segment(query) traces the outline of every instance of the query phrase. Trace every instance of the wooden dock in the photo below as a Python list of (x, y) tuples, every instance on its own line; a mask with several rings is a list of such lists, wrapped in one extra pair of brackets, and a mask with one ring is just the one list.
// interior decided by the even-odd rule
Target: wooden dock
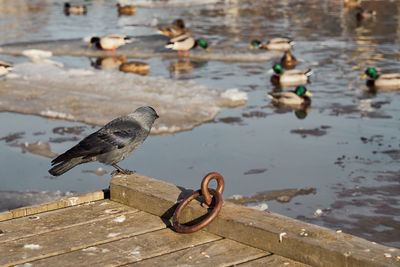
[[(35, 206), (16, 209), (8, 212), (0, 213), (0, 266), (9, 266), (25, 264), (36, 266), (114, 266), (127, 265), (150, 266), (230, 266), (235, 265), (248, 266), (400, 266), (400, 250), (378, 244), (350, 235), (299, 221), (273, 213), (254, 210), (225, 201), (220, 214), (209, 226), (198, 232), (190, 234), (180, 234), (173, 231), (170, 226), (170, 221), (178, 200), (187, 195), (189, 191), (168, 183), (136, 174), (127, 176), (123, 175), (114, 176), (110, 184), (110, 198), (102, 190)], [(205, 214), (206, 210), (195, 200), (183, 212), (183, 222), (192, 220)]]

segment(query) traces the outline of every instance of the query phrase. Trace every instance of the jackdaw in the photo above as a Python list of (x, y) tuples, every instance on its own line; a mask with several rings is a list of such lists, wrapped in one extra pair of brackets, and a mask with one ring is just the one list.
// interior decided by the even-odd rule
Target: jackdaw
[(106, 124), (105, 126), (85, 138), (76, 145), (56, 158), (51, 161), (52, 165), (58, 164), (50, 169), (49, 173), (55, 176), (61, 175), (77, 165), (88, 162), (97, 161), (115, 167), (120, 173), (129, 174), (133, 172), (122, 169), (116, 164), (124, 159), (139, 147), (147, 137), (155, 120), (159, 117), (154, 109), (148, 105), (137, 109), (131, 114), (119, 117)]

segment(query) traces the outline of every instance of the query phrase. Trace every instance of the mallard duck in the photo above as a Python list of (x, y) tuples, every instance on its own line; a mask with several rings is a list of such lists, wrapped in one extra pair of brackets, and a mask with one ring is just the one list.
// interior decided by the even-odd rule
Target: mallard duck
[(86, 6), (84, 5), (72, 5), (68, 2), (67, 1), (64, 5), (64, 13), (67, 15), (71, 14), (80, 15), (86, 14), (87, 10)]
[(184, 22), (182, 19), (178, 19), (174, 21), (173, 24), (165, 26), (159, 29), (158, 28), (158, 33), (159, 33), (170, 38), (172, 38), (185, 34), (189, 34), (189, 32), (188, 27), (187, 29)]
[(266, 43), (262, 43), (261, 41), (257, 40), (253, 40), (250, 45), (249, 49), (252, 50), (256, 47), (260, 48), (261, 49), (265, 49), (277, 51), (286, 51), (291, 49), (294, 44), (294, 41), (288, 38), (278, 37), (280, 38), (276, 38), (272, 39)]
[(368, 76), (367, 85), (371, 87), (375, 87), (384, 90), (391, 90), (400, 89), (400, 73), (380, 74), (378, 72), (375, 68), (368, 68), (365, 72), (362, 77), (362, 79), (364, 79)]
[(131, 62), (127, 62), (120, 65), (119, 70), (123, 72), (127, 72), (134, 73), (142, 75), (147, 75), (149, 71), (150, 67), (147, 63), (140, 62), (134, 61), (129, 61)]
[(286, 69), (291, 69), (295, 68), (298, 62), (296, 58), (292, 55), (290, 51), (285, 51), (284, 54), (281, 59), (280, 64)]
[(95, 62), (92, 62), (91, 60), (91, 65), (97, 69), (110, 70), (116, 69), (120, 67), (120, 65), (126, 62), (126, 57), (124, 56), (110, 56), (108, 57), (101, 57), (97, 58)]
[(196, 40), (188, 34), (184, 34), (173, 38), (169, 41), (165, 47), (168, 48), (179, 51), (178, 52), (178, 54), (181, 54), (183, 50), (187, 56), (188, 52), (188, 50), (197, 47), (195, 46), (199, 46), (203, 48), (208, 52), (210, 52), (210, 50), (206, 41), (202, 39), (198, 39)]
[(131, 39), (125, 35), (122, 35), (113, 34), (109, 35), (106, 35), (102, 37), (92, 37), (89, 44), (89, 49), (94, 43), (98, 49), (102, 49), (105, 51), (113, 52), (116, 51), (116, 48), (131, 42)]
[(0, 61), (0, 76), (1, 76), (5, 75), (9, 73), (9, 71), (13, 70), (13, 68), (11, 64), (3, 61)]
[(365, 10), (361, 7), (357, 7), (356, 10), (356, 17), (357, 21), (360, 21), (364, 19), (370, 19), (375, 17), (376, 15), (376, 11), (372, 10)]
[(307, 90), (305, 86), (301, 85), (298, 85), (294, 91), (286, 92), (281, 92), (269, 93), (267, 97), (271, 98), (273, 103), (279, 105), (298, 106), (300, 105), (307, 106), (311, 104), (311, 100), (312, 94)]
[(277, 86), (294, 86), (307, 83), (309, 78), (309, 77), (312, 73), (311, 69), (305, 70), (291, 69), (293, 70), (286, 70), (284, 71), (282, 66), (279, 64), (275, 64), (270, 71), (273, 71), (275, 74), (271, 76), (271, 83)]
[(122, 6), (122, 5), (118, 3), (116, 6), (117, 6), (119, 15), (133, 15), (135, 14), (136, 10), (135, 6), (131, 5), (126, 5)]

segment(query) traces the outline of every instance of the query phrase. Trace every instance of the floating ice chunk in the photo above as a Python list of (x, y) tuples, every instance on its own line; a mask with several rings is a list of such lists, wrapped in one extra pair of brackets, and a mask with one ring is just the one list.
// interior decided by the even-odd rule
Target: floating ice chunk
[(74, 120), (74, 116), (72, 116), (72, 115), (59, 112), (50, 110), (44, 110), (46, 111), (41, 111), (39, 114), (46, 117), (55, 118), (63, 119)]
[(13, 107), (13, 111), (32, 114), (38, 114), (46, 117), (76, 121), (99, 125), (103, 125), (115, 118), (124, 114), (129, 114), (139, 106), (148, 105), (155, 107), (161, 118), (153, 125), (152, 134), (172, 133), (192, 129), (203, 122), (212, 121), (223, 107), (234, 107), (245, 104), (247, 99), (247, 94), (236, 89), (230, 89), (224, 92), (199, 84), (194, 81), (175, 81), (160, 77), (132, 75), (128, 73), (99, 70), (61, 67), (39, 62), (35, 63), (26, 62), (14, 65), (14, 72), (24, 79), (12, 79), (7, 81), (13, 89), (4, 91), (4, 100), (0, 105), (3, 110)]
[(25, 243), (24, 248), (29, 249), (39, 249), (42, 247), (40, 245), (36, 244), (26, 244)]
[(314, 212), (314, 216), (317, 217), (322, 215), (323, 213), (324, 212), (320, 209), (318, 209)]
[(33, 58), (37, 59), (39, 58), (43, 59), (46, 58), (50, 58), (52, 56), (52, 52), (50, 51), (41, 50), (37, 49), (30, 49), (22, 51), (22, 55), (26, 56), (27, 57), (32, 59)]
[(257, 204), (249, 205), (247, 207), (257, 210), (264, 211), (268, 209), (268, 205), (265, 203), (261, 203)]
[(234, 89), (229, 89), (222, 93), (221, 94), (221, 98), (224, 100), (229, 100), (226, 102), (231, 103), (228, 105), (233, 106), (237, 106), (245, 104), (248, 99), (248, 96), (246, 92), (242, 92), (237, 89), (238, 88), (232, 88)]

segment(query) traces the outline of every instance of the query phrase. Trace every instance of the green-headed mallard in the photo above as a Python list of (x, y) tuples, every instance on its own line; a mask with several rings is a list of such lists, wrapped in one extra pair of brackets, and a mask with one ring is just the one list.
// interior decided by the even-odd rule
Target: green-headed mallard
[(269, 93), (267, 97), (271, 98), (273, 103), (279, 105), (298, 106), (302, 105), (305, 106), (309, 106), (311, 103), (311, 99), (309, 98), (313, 95), (306, 89), (306, 87), (302, 85), (298, 85), (294, 91)]
[(135, 61), (129, 61), (131, 62), (126, 62), (120, 65), (119, 70), (123, 72), (130, 73), (134, 73), (142, 75), (147, 75), (149, 71), (150, 67), (147, 63)]
[(173, 38), (169, 41), (165, 47), (170, 49), (177, 50), (180, 55), (184, 50), (186, 55), (188, 54), (188, 50), (189, 50), (196, 47), (197, 46), (204, 48), (208, 53), (210, 50), (206, 41), (202, 39), (198, 39), (196, 40), (188, 34), (184, 34)]
[(113, 52), (119, 47), (126, 44), (131, 42), (131, 39), (125, 35), (111, 34), (110, 35), (106, 35), (101, 37), (92, 37), (89, 44), (89, 49), (94, 43), (98, 49), (102, 49), (109, 52)]
[(368, 68), (362, 77), (362, 79), (364, 79), (368, 76), (367, 84), (368, 86), (373, 87), (384, 90), (393, 90), (400, 89), (400, 73), (380, 74), (378, 72), (375, 68)]
[(134, 5), (123, 5), (122, 7), (122, 5), (118, 3), (116, 6), (117, 6), (119, 16), (120, 15), (134, 15), (136, 11), (136, 9)]
[(292, 55), (290, 51), (285, 51), (284, 54), (281, 59), (280, 64), (286, 69), (291, 69), (295, 68), (298, 62), (296, 58)]
[(291, 69), (293, 70), (284, 70), (282, 66), (280, 64), (276, 64), (272, 67), (272, 71), (275, 73), (271, 77), (271, 83), (277, 86), (283, 86), (285, 87), (290, 86), (294, 86), (307, 83), (309, 78), (309, 77), (312, 73), (311, 69), (305, 70)]
[(68, 2), (67, 1), (64, 5), (64, 13), (67, 15), (73, 14), (77, 15), (81, 15), (86, 14), (87, 10), (86, 6), (84, 5), (72, 5)]
[(257, 40), (253, 40), (249, 48), (251, 50), (257, 47), (261, 49), (265, 49), (277, 51), (286, 51), (291, 49), (294, 44), (294, 41), (288, 38), (281, 37), (272, 39), (266, 43), (262, 43), (261, 41)]
[(173, 24), (165, 26), (159, 29), (158, 28), (158, 33), (159, 33), (170, 38), (172, 38), (185, 34), (189, 34), (189, 32), (188, 27), (187, 29), (184, 22), (182, 19), (178, 19), (174, 21)]
[(0, 76), (2, 76), (8, 74), (9, 71), (13, 70), (13, 68), (11, 64), (3, 61), (0, 61)]

